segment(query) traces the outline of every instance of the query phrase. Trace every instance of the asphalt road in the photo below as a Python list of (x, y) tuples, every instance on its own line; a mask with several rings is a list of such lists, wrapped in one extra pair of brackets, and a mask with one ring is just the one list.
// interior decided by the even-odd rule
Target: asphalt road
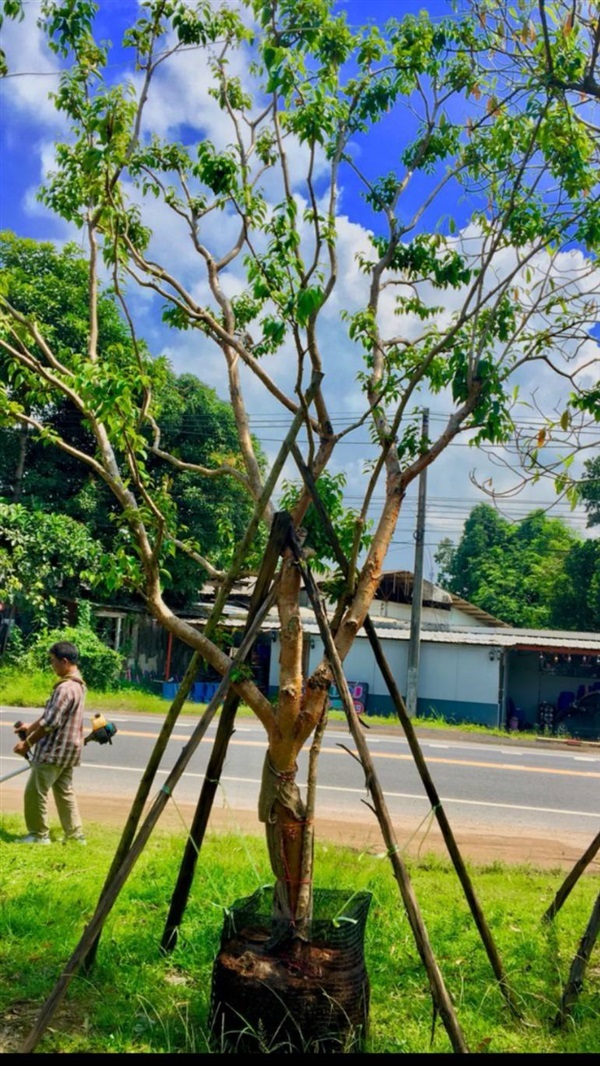
[[(442, 733), (419, 738), (423, 753), (451, 824), (464, 830), (510, 837), (517, 835), (588, 843), (598, 831), (600, 811), (600, 746), (584, 745), (578, 747), (529, 745), (485, 738), (485, 743), (464, 735)], [(162, 723), (156, 716), (115, 714), (112, 718), (118, 731), (111, 745), (87, 744), (77, 776), (78, 795), (102, 796), (124, 806), (133, 798)], [(350, 753), (355, 747), (344, 723), (329, 724), (320, 757), (316, 815), (346, 825), (373, 823), (374, 817), (364, 801), (368, 799), (362, 768)], [(403, 826), (427, 827), (431, 809), (402, 730), (373, 727), (368, 734), (368, 742), (392, 819)], [(257, 722), (240, 718), (230, 746), (215, 804), (226, 810), (255, 812), (265, 746), (264, 731)], [(212, 724), (173, 794), (177, 804), (194, 805), (199, 795), (216, 727)], [(37, 712), (0, 707), (0, 778), (20, 768), (22, 760), (12, 754), (14, 719), (31, 720)], [(185, 716), (176, 725), (151, 794), (152, 799), (187, 742), (199, 719)], [(7, 782), (12, 794), (23, 789), (27, 775), (21, 774)], [(304, 780), (307, 758), (304, 752), (300, 760), (300, 782)]]

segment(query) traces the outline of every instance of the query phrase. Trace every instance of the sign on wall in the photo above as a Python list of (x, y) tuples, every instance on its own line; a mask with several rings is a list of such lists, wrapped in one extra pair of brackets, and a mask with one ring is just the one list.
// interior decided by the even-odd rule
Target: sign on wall
[[(358, 715), (365, 713), (368, 691), (368, 683), (349, 681), (347, 682), (354, 705), (356, 711)], [(343, 710), (343, 704), (338, 690), (335, 685), (331, 685), (329, 691), (329, 705), (331, 709)]]

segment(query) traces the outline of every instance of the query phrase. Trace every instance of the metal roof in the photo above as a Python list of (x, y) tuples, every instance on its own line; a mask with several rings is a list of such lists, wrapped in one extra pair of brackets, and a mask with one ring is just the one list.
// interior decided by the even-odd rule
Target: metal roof
[[(554, 630), (535, 630), (509, 627), (497, 628), (437, 626), (433, 623), (428, 623), (421, 628), (421, 643), (483, 646), (519, 650), (589, 653), (600, 656), (600, 633), (592, 633)], [(410, 637), (410, 622), (370, 615), (379, 639), (408, 641)], [(244, 608), (229, 605), (222, 620), (234, 628), (245, 626), (246, 612)], [(303, 629), (307, 634), (319, 636), (319, 629), (311, 609), (304, 607), (299, 609)], [(264, 620), (262, 629), (269, 632), (278, 631), (280, 627), (277, 611), (271, 611)], [(206, 618), (188, 619), (189, 624), (204, 625)], [(358, 638), (366, 636), (362, 630), (357, 634)]]

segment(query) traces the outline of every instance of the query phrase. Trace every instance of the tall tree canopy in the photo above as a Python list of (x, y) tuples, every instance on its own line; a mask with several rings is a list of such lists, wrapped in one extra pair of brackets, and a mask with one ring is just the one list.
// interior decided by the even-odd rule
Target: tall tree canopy
[(533, 511), (522, 522), (512, 523), (502, 517), (487, 503), (474, 507), (466, 522), (462, 536), (457, 546), (445, 540), (435, 558), (440, 565), (439, 580), (444, 587), (510, 624), (530, 628), (550, 628), (593, 631), (599, 627), (598, 596), (600, 577), (600, 552), (596, 541), (583, 542), (561, 519), (549, 518), (541, 511)]
[(82, 585), (88, 589), (102, 573), (102, 552), (99, 545), (82, 524), (61, 514), (51, 514), (29, 509), (19, 504), (7, 504), (0, 501), (0, 600), (3, 606), (10, 606), (34, 619), (37, 624), (59, 624), (61, 620), (60, 602), (81, 596)]
[[(141, 308), (135, 288), (144, 288), (143, 316), (152, 298), (182, 340), (194, 336), (199, 359), (219, 352), (238, 435), (241, 465), (217, 457), (185, 467), (200, 479), (227, 475), (243, 485), (260, 521), (270, 527), (278, 465), (265, 472), (248, 428), (248, 404), (258, 397), (286, 416), (291, 430), (281, 460), (295, 435), (308, 474), (317, 482), (351, 432), (368, 423), (378, 458), (367, 471), (346, 581), (331, 619), (336, 653), (343, 662), (370, 609), (408, 487), (459, 435), (498, 446), (512, 437), (516, 388), (548, 401), (552, 431), (577, 429), (593, 406), (596, 386), (594, 328), (599, 282), (595, 258), (600, 237), (600, 146), (585, 87), (597, 85), (598, 31), (584, 4), (557, 2), (552, 20), (536, 3), (517, 12), (494, 3), (462, 3), (445, 18), (402, 13), (386, 25), (353, 30), (328, 0), (246, 0), (237, 11), (225, 3), (146, 0), (125, 37), (132, 68), (110, 67), (110, 46), (94, 39), (94, 5), (87, 0), (48, 0), (41, 15), (48, 41), (64, 68), (53, 102), (71, 126), (41, 196), (45, 204), (81, 231), (88, 247), (89, 324), (83, 345), (66, 350), (40, 315), (22, 311), (3, 292), (0, 344), (11, 376), (2, 398), (2, 416), (78, 459), (109, 488), (127, 523), (130, 549), (117, 560), (128, 581), (137, 586), (156, 619), (224, 674), (230, 662), (209, 635), (188, 625), (167, 603), (162, 570), (183, 542), (168, 480), (157, 483), (148, 466), (150, 453), (170, 462), (158, 439), (147, 440), (161, 404), (145, 354), (135, 339), (119, 354), (100, 344), (98, 279), (102, 256), (133, 325)], [(292, 507), (293, 537), (283, 551), (276, 587), (281, 634), (279, 699), (273, 705), (239, 673), (234, 686), (265, 726), (268, 749), (260, 810), (267, 826), (279, 910), (294, 929), (308, 906), (311, 826), (296, 780), (298, 754), (324, 715), (333, 674), (329, 657), (303, 677), (299, 547), (311, 495), (303, 489)], [(94, 441), (93, 453), (48, 430), (38, 412), (49, 397), (69, 399)], [(188, 63), (195, 78), (178, 92), (179, 112), (152, 128), (166, 67), (182, 80)], [(440, 431), (421, 439), (420, 410), (432, 394), (442, 396), (452, 411)], [(353, 388), (362, 413), (334, 429), (330, 406)], [(358, 190), (371, 210), (371, 228), (357, 233), (344, 206)], [(386, 168), (376, 173), (369, 140), (380, 132), (388, 138)], [(241, 566), (252, 526), (220, 588), (220, 604)], [(374, 519), (369, 549), (358, 552), (369, 512)], [(376, 486), (384, 501), (371, 511)]]
[(580, 488), (580, 495), (583, 500), (587, 515), (587, 526), (593, 526), (600, 525), (600, 456), (587, 460), (584, 465), (585, 476)]

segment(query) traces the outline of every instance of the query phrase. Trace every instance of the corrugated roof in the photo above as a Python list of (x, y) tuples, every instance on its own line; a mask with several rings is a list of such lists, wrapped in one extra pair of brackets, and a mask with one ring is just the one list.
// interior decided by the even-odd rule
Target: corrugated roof
[(454, 594), (450, 594), (453, 605), (460, 609), (464, 613), (470, 616), (478, 619), (493, 628), (510, 628), (508, 624), (471, 603)]
[[(504, 626), (499, 629), (475, 627), (452, 627), (428, 623), (421, 631), (421, 642), (426, 643), (485, 646), (519, 650), (551, 651), (559, 653), (577, 652), (600, 655), (600, 633), (591, 633), (553, 630), (533, 630)], [(377, 634), (381, 639), (408, 641), (410, 637), (410, 622), (370, 615)], [(303, 630), (310, 635), (319, 635), (319, 629), (311, 609), (304, 607), (299, 609)], [(227, 623), (234, 628), (242, 627), (246, 620), (246, 610), (230, 606), (226, 611)], [(275, 610), (266, 617), (262, 627), (266, 631), (278, 631), (280, 627), (279, 619)], [(204, 625), (206, 618), (187, 619), (191, 624)], [(358, 637), (364, 636), (364, 631), (360, 631)]]

